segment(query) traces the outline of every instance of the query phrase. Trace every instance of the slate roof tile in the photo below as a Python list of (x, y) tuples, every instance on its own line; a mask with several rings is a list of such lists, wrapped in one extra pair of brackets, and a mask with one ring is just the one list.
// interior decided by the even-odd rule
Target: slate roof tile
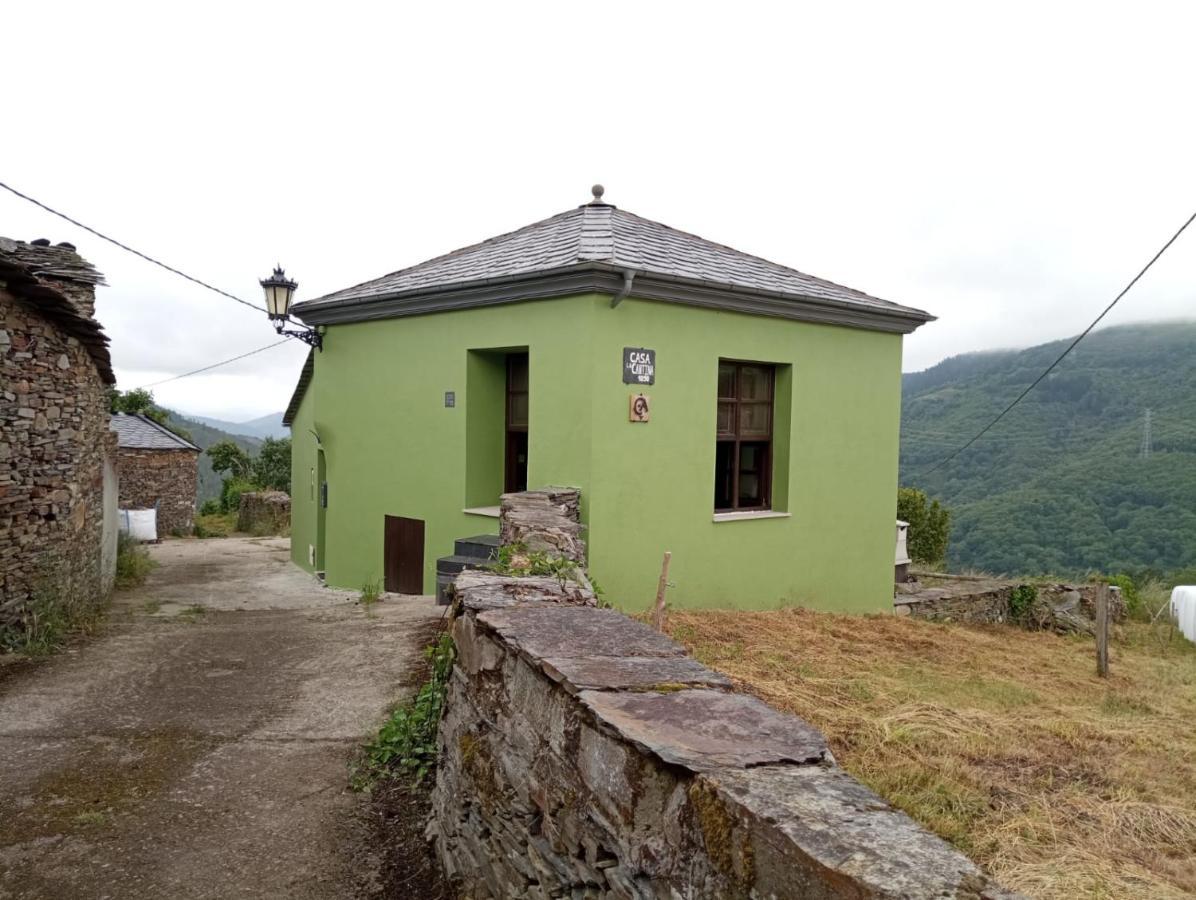
[(859, 309), (910, 315), (918, 322), (934, 318), (926, 314), (687, 233), (600, 202), (593, 202), (485, 241), (296, 306), (296, 313), (377, 300), (417, 296), (422, 292), (478, 284), (505, 277), (565, 271), (595, 265), (684, 280), (725, 289), (802, 300), (824, 301)]
[(111, 418), (110, 429), (118, 434), (118, 447), (136, 449), (184, 450), (201, 451), (198, 446), (177, 435), (143, 415), (137, 414), (115, 413)]

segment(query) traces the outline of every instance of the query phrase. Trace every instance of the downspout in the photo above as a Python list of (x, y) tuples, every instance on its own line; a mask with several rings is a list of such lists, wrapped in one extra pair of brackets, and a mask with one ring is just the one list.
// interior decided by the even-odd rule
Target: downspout
[(612, 309), (616, 307), (628, 296), (632, 289), (634, 278), (636, 274), (635, 270), (628, 269), (623, 271), (624, 281), (623, 286), (619, 293), (613, 296), (610, 305)]

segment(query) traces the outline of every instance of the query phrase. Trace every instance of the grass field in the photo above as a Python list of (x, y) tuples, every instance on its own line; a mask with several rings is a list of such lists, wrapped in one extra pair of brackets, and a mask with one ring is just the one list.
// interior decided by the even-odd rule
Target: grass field
[(1092, 640), (1016, 629), (938, 624), (885, 615), (854, 617), (791, 609), (774, 612), (671, 612), (668, 630), (700, 660), (732, 677), (738, 686), (821, 727), (841, 765), (901, 809), (963, 850), (1009, 887), (1040, 898), (1113, 897), (1181, 898), (1196, 894), (1196, 647), (1179, 637), (1135, 622), (1115, 629), (1109, 680), (1096, 678)]

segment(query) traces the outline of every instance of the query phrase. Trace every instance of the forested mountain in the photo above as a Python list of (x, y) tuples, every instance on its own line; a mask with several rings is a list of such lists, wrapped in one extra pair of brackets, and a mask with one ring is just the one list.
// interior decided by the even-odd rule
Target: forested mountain
[(185, 417), (231, 434), (263, 439), (267, 437), (281, 438), (290, 436), (290, 430), (282, 424), (283, 412), (277, 412), (244, 422), (236, 423), (225, 420), (185, 413), (179, 414)]
[[(1167, 572), (1196, 565), (1196, 321), (1112, 327), (1089, 335), (1051, 375), (980, 441), (935, 471), (927, 472), (1011, 402), (1070, 342), (1060, 341), (1023, 350), (974, 353), (950, 358), (928, 370), (903, 376), (901, 485), (920, 487), (946, 504), (954, 513), (949, 565), (1013, 573), (1076, 573), (1090, 570)], [(1150, 441), (1145, 443), (1148, 414)]]
[[(263, 443), (254, 437), (226, 432), (194, 419), (188, 418), (171, 410), (166, 410), (170, 427), (187, 433), (193, 443), (205, 450), (213, 444), (225, 439), (233, 441), (252, 455), (257, 453)], [(205, 500), (219, 497), (223, 480), (222, 476), (212, 470), (211, 460), (205, 452), (199, 456), (198, 498), (200, 505)]]

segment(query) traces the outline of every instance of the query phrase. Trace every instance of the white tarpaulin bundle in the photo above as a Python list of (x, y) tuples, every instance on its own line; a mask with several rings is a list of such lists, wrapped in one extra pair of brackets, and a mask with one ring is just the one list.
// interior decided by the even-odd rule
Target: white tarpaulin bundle
[(156, 508), (140, 510), (120, 510), (120, 530), (128, 534), (135, 540), (145, 542), (157, 541), (156, 520)]
[(1190, 640), (1196, 641), (1196, 586), (1176, 586), (1172, 592), (1170, 605), (1172, 614), (1184, 636)]

